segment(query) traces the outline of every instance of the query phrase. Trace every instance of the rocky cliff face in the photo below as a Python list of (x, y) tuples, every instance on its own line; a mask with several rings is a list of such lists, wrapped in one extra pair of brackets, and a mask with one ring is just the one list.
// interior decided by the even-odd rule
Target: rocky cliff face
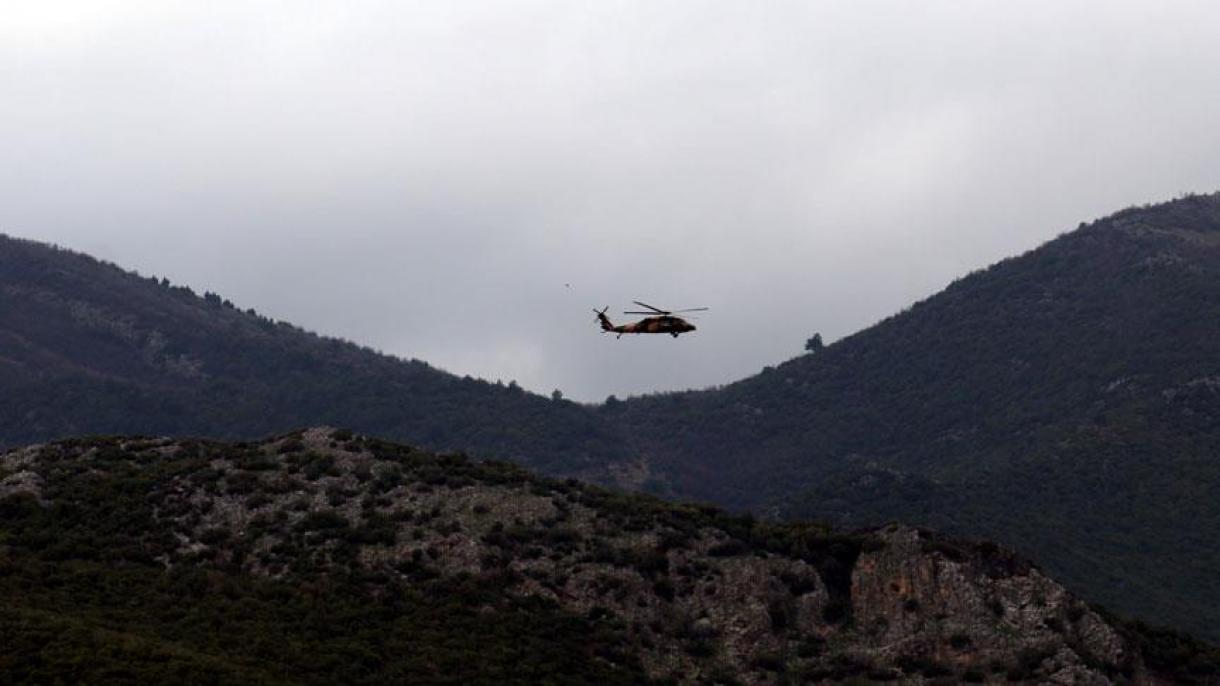
[(906, 528), (892, 527), (876, 532), (884, 544), (858, 560), (853, 578), (853, 610), (864, 652), (900, 663), (912, 656), (962, 675), (983, 675), (1003, 670), (1008, 675), (1067, 684), (1105, 683), (1124, 668), (1132, 675), (1137, 661), (1117, 631), (1063, 588), (1025, 562), (986, 545), (966, 546)]
[[(295, 592), (319, 594), (337, 579), (357, 580), (359, 592), (375, 598), (409, 589), (437, 595), (471, 584), (482, 589), (472, 601), (489, 622), (501, 621), (508, 603), (519, 613), (525, 600), (611, 633), (589, 658), (617, 671), (634, 664), (647, 679), (683, 683), (773, 683), (830, 680), (1109, 682), (1157, 683), (1160, 679), (1136, 637), (1117, 628), (1027, 562), (989, 544), (966, 543), (899, 525), (847, 534), (810, 524), (773, 525), (695, 505), (675, 505), (578, 484), (537, 478), (511, 466), (430, 454), (329, 429), (313, 429), (258, 443), (229, 444), (163, 439), (99, 439), (70, 441), (16, 450), (0, 458), (0, 500), (6, 513), (2, 554), (6, 559), (85, 560), (140, 566), (162, 576), (197, 568), (247, 583), (287, 583)], [(1194, 677), (1205, 680), (1212, 665), (1199, 652)]]

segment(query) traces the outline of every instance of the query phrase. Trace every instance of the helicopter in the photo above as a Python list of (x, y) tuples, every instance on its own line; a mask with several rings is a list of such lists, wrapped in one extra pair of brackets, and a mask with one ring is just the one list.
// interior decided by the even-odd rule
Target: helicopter
[(637, 305), (647, 309), (649, 311), (624, 311), (624, 314), (644, 314), (649, 316), (636, 322), (615, 326), (605, 314), (608, 306), (599, 311), (594, 309), (603, 332), (613, 332), (618, 334), (615, 338), (620, 338), (625, 333), (637, 334), (650, 333), (667, 333), (676, 338), (682, 333), (696, 330), (695, 326), (684, 319), (673, 315), (680, 313), (702, 311), (707, 311), (707, 307), (694, 308), (672, 311), (661, 309), (639, 301), (632, 301)]

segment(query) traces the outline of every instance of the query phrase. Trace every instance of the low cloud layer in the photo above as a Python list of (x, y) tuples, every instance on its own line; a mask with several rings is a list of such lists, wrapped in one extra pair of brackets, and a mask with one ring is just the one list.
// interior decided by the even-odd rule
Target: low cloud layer
[[(813, 2), (445, 2), (28, 3), (8, 8), (0, 32), (0, 231), (72, 247), (197, 289), (217, 291), (244, 307), (447, 369), (586, 400), (725, 383), (797, 354), (814, 331), (830, 341), (875, 322), (968, 272), (1123, 206), (1220, 188), (1220, 92), (1214, 82), (1220, 9), (1208, 2)], [(630, 309), (636, 299), (674, 308), (710, 306), (692, 336), (614, 339), (598, 333), (591, 308)]]

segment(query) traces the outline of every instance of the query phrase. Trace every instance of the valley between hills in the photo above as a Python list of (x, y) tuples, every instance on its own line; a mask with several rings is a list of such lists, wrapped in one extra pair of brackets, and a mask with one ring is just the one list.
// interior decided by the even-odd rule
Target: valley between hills
[[(43, 244), (0, 236), (0, 443), (4, 448), (4, 578), (31, 601), (7, 610), (3, 631), (26, 647), (5, 668), (40, 675), (37, 655), (112, 650), (235, 680), (303, 680), (286, 665), (304, 658), (314, 672), (354, 681), (421, 670), (440, 678), (472, 667), (447, 632), (454, 626), (480, 636), (480, 612), (493, 612), (547, 664), (530, 667), (500, 634), (475, 679), (587, 669), (586, 682), (692, 680), (866, 679), (1215, 681), (1215, 651), (1179, 632), (1220, 639), (1220, 194), (1122, 210), (976, 273), (868, 329), (724, 387), (583, 405), (451, 374), (268, 319), (231, 302)], [(386, 655), (407, 648), (371, 639), (334, 645), (319, 627), (358, 621), (385, 597), (396, 598), (384, 626), (434, 636), (426, 662), (388, 665)], [(498, 472), (518, 486), (516, 495), (470, 495)], [(450, 456), (458, 453), (510, 461), (559, 481)], [(725, 511), (621, 494), (638, 489), (667, 500), (711, 502)], [(197, 627), (240, 626), (231, 645)], [(127, 615), (115, 598), (148, 590)], [(197, 615), (174, 614), (185, 597), (199, 601)], [(118, 659), (91, 662), (89, 669), (123, 669)], [(257, 636), (292, 635), (278, 648)], [(607, 582), (612, 601), (587, 590)], [(291, 635), (307, 615), (321, 623)], [(709, 584), (726, 596), (703, 602)]]

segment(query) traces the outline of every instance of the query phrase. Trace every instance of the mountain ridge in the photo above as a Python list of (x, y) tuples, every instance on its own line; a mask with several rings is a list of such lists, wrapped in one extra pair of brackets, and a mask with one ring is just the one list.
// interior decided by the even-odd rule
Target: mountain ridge
[[(1215, 618), (1197, 606), (1199, 597), (1220, 601), (1213, 571), (1220, 566), (1215, 554), (1217, 506), (1202, 492), (1220, 485), (1214, 454), (1220, 454), (1219, 397), (1212, 389), (1220, 330), (1220, 229), (1220, 196), (1210, 195), (1128, 210), (1090, 223), (1043, 246), (964, 277), (941, 292), (855, 335), (715, 392), (653, 398), (624, 408), (624, 421), (646, 428), (653, 473), (673, 474), (670, 492), (732, 504), (859, 523), (896, 518), (1004, 540), (1037, 557), (1073, 586), (1091, 589), (1104, 602), (1162, 621), (1181, 621), (1214, 637)], [(839, 489), (868, 476), (868, 471), (900, 473), (951, 493), (952, 500), (939, 504), (918, 487), (880, 493)], [(821, 507), (832, 500), (853, 505), (833, 512)], [(1147, 593), (1122, 590), (1134, 583)], [(1192, 589), (1165, 592), (1177, 583)]]
[[(582, 405), (533, 396), (514, 385), (494, 384), (437, 370), (424, 362), (391, 357), (340, 339), (323, 337), (237, 308), (213, 292), (198, 297), (190, 289), (130, 273), (86, 255), (0, 235), (0, 359), (14, 372), (3, 381), (9, 392), (0, 398), (0, 416), (8, 419), (0, 433), (0, 446), (61, 436), (114, 432), (198, 434), (232, 438), (273, 433), (286, 427), (316, 423), (355, 425), (368, 432), (413, 439), (437, 448), (471, 449), (483, 455), (520, 457), (528, 451), (519, 433), (529, 432), (528, 446), (543, 457), (562, 454), (567, 467), (579, 464), (582, 454), (608, 454), (617, 444)], [(78, 396), (86, 405), (69, 407), (54, 400), (59, 396)]]
[(962, 279), (869, 328), (722, 388), (646, 396), (589, 407), (444, 373), (417, 361), (399, 361), (236, 310), (215, 294), (199, 298), (188, 291), (25, 242), (0, 238), (0, 378), (0, 445), (78, 434), (125, 432), (252, 437), (310, 424), (348, 425), (366, 433), (520, 462), (537, 470), (776, 515), (818, 517), (853, 526), (896, 519), (1014, 544), (1092, 600), (1220, 640), (1220, 596), (1217, 507), (1207, 494), (1220, 487), (1220, 386), (1216, 358), (1220, 316), (1220, 195), (1212, 194), (1119, 211)]

